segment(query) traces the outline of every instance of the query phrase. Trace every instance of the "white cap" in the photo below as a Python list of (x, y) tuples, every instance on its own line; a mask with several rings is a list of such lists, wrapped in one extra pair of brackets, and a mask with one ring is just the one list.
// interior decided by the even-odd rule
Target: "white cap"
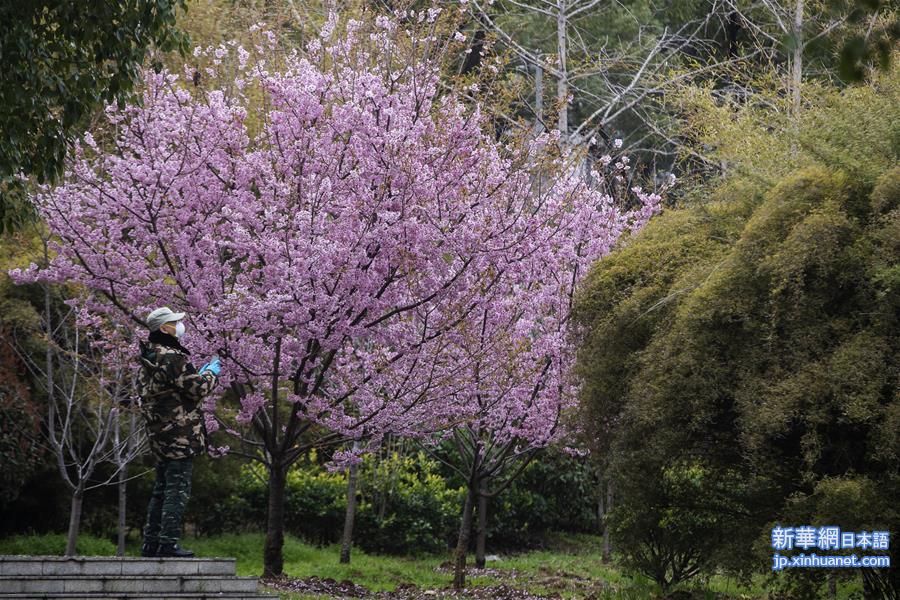
[(185, 313), (176, 313), (167, 307), (162, 307), (154, 310), (147, 316), (146, 323), (147, 327), (152, 331), (158, 330), (164, 323), (178, 321), (184, 318)]

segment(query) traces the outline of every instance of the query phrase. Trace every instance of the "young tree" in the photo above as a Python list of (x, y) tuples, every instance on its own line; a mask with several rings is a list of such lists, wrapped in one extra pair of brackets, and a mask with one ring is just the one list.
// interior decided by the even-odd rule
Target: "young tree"
[(890, 62), (897, 33), (896, 5), (889, 2), (856, 2), (844, 0), (825, 1), (819, 0), (762, 0), (758, 3), (744, 0), (726, 0), (725, 4), (735, 22), (746, 32), (749, 42), (758, 48), (770, 64), (778, 65), (782, 69), (785, 91), (790, 100), (789, 109), (795, 124), (803, 106), (803, 87), (805, 79), (812, 76), (822, 80), (833, 78), (835, 74), (848, 81), (857, 81), (862, 79), (867, 69), (876, 64), (886, 67)]
[[(142, 454), (146, 446), (146, 438), (136, 410), (129, 410), (125, 419), (115, 419), (112, 443), (113, 453), (112, 461), (115, 465), (118, 473), (116, 481), (117, 493), (117, 556), (124, 556), (127, 531), (127, 496), (128, 466), (135, 456)], [(123, 426), (122, 420), (125, 420), (127, 424)], [(122, 369), (128, 363), (123, 363)]]
[[(85, 492), (107, 484), (118, 477), (120, 486), (125, 485), (122, 475), (130, 462), (142, 452), (139, 432), (132, 426), (123, 437), (121, 429), (121, 405), (129, 402), (132, 392), (130, 375), (115, 358), (106, 353), (102, 339), (87, 334), (85, 324), (76, 322), (74, 306), (60, 307), (60, 302), (54, 301), (50, 283), (44, 282), (41, 287), (43, 305), (37, 320), (43, 336), (43, 348), (35, 348), (21, 340), (21, 332), (13, 331), (13, 346), (45, 397), (46, 411), (43, 422), (44, 440), (54, 458), (59, 474), (72, 492), (66, 550), (67, 557), (75, 554)], [(108, 462), (113, 468), (105, 480), (97, 480), (98, 468)], [(120, 499), (120, 523), (124, 514), (124, 502)], [(44, 238), (44, 257), (47, 261), (48, 240)]]
[[(119, 341), (125, 350), (143, 330), (142, 317), (154, 306), (165, 304), (187, 311), (195, 353), (223, 355), (223, 398), (206, 403), (208, 429), (224, 428), (240, 438), (234, 451), (264, 463), (269, 473), (269, 501), (264, 563), (267, 576), (281, 573), (283, 565), (284, 492), (287, 469), (311, 447), (412, 432), (446, 405), (428, 391), (448, 384), (464, 369), (451, 345), (462, 323), (491, 303), (518, 273), (513, 266), (527, 258), (538, 232), (556, 217), (560, 198), (536, 186), (530, 172), (552, 145), (548, 136), (519, 147), (496, 142), (479, 107), (466, 108), (454, 94), (439, 95), (437, 64), (447, 45), (433, 33), (436, 9), (418, 14), (427, 34), (408, 33), (386, 17), (340, 24), (334, 14), (304, 54), (295, 51), (270, 62), (264, 55), (277, 45), (273, 34), (260, 34), (261, 42), (249, 50), (232, 44), (195, 52), (210, 60), (204, 71), (146, 73), (142, 105), (107, 108), (106, 120), (117, 132), (107, 151), (86, 134), (60, 187), (44, 190), (36, 201), (55, 236), (53, 261), (46, 267), (14, 272), (18, 280), (72, 280), (94, 293), (82, 299), (80, 317), (86, 321), (100, 315), (133, 325)], [(227, 59), (238, 76), (221, 76)]]
[[(725, 60), (710, 50), (716, 45), (710, 40), (721, 2), (700, 0), (683, 2), (674, 11), (668, 3), (657, 3), (651, 0), (628, 4), (585, 0), (474, 0), (466, 3), (479, 31), (486, 30), (496, 37), (500, 47), (509, 50), (529, 72), (535, 72), (535, 104), (525, 102), (523, 108), (544, 126), (557, 128), (567, 144), (582, 146), (595, 135), (627, 138), (630, 147), (651, 149), (659, 154), (665, 154), (666, 138), (657, 135), (665, 120), (653, 104), (671, 82), (692, 79), (710, 71)], [(552, 115), (546, 118), (543, 111), (543, 78), (545, 74), (556, 81)], [(645, 139), (655, 137), (657, 144), (644, 144)]]
[[(453, 383), (454, 388), (440, 391), (456, 410), (447, 412), (458, 425), (436, 429), (449, 430), (459, 463), (443, 461), (463, 478), (467, 486), (455, 556), (454, 588), (464, 588), (466, 555), (471, 534), (473, 510), (478, 503), (479, 528), (478, 563), (483, 566), (487, 500), (506, 488), (542, 448), (571, 436), (561, 420), (565, 411), (573, 406), (576, 394), (569, 368), (573, 361), (568, 329), (573, 294), (589, 265), (609, 252), (623, 233), (640, 229), (658, 207), (661, 196), (634, 188), (628, 200), (616, 181), (624, 181), (620, 171), (627, 168), (627, 158), (615, 163), (618, 170), (607, 182), (596, 170), (588, 181), (581, 176), (578, 157), (571, 156), (552, 165), (559, 170), (548, 177), (546, 196), (558, 204), (552, 209), (556, 216), (535, 233), (527, 259), (514, 264), (515, 276), (509, 279), (501, 297), (470, 315), (456, 338), (455, 352), (464, 368)], [(636, 200), (637, 209), (630, 211), (621, 208), (630, 200)], [(607, 166), (613, 160), (607, 155), (602, 163)]]
[[(347, 505), (345, 515), (345, 520), (341, 538), (340, 562), (345, 564), (350, 562), (352, 539), (357, 504), (356, 500), (359, 462), (355, 460), (348, 466)], [(359, 446), (358, 442), (354, 441), (352, 449), (354, 453), (359, 451)]]

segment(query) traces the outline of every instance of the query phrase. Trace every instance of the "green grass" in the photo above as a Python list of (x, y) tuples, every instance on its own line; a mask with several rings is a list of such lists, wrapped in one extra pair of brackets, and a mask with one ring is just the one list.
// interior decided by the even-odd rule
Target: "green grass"
[[(647, 578), (627, 575), (615, 565), (603, 563), (599, 537), (587, 535), (561, 535), (552, 540), (548, 549), (511, 554), (500, 553), (500, 560), (488, 562), (489, 573), (475, 576), (471, 569), (467, 578), (467, 587), (504, 584), (541, 595), (557, 594), (563, 598), (595, 598), (599, 600), (654, 600), (660, 597), (659, 588)], [(339, 549), (337, 545), (317, 547), (287, 535), (284, 547), (285, 571), (290, 577), (348, 580), (374, 591), (393, 591), (400, 585), (411, 584), (423, 589), (448, 588), (452, 581), (452, 573), (437, 568), (450, 560), (450, 554), (401, 557), (368, 554), (354, 549), (350, 565), (338, 563)], [(259, 576), (262, 572), (263, 534), (241, 534), (184, 539), (184, 545), (203, 557), (235, 557), (238, 576)], [(694, 599), (725, 600), (756, 600), (767, 597), (764, 577), (758, 576), (749, 587), (723, 576), (715, 576), (693, 582), (682, 589), (692, 590)], [(0, 540), (0, 554), (62, 554), (65, 547), (65, 535), (17, 536)], [(77, 553), (85, 555), (114, 555), (116, 546), (109, 540), (80, 535)], [(280, 593), (282, 600), (324, 600), (330, 596)], [(845, 582), (839, 586), (838, 599), (849, 598), (855, 586)], [(139, 555), (139, 540), (131, 540), (127, 548), (128, 555)]]
[[(501, 559), (487, 563), (490, 575), (476, 575), (470, 570), (467, 579), (467, 587), (504, 584), (544, 595), (558, 594), (563, 598), (583, 598), (589, 595), (602, 600), (650, 600), (659, 596), (656, 586), (644, 578), (627, 576), (614, 566), (602, 562), (598, 537), (586, 535), (557, 536), (550, 549), (526, 552), (513, 555), (501, 554)], [(451, 553), (405, 557), (367, 554), (354, 548), (350, 565), (338, 563), (339, 545), (318, 547), (286, 535), (284, 547), (285, 574), (298, 578), (315, 577), (339, 581), (348, 580), (374, 591), (391, 591), (402, 585), (411, 584), (423, 589), (448, 588), (453, 577), (449, 571), (436, 569), (451, 559)], [(183, 544), (201, 557), (235, 557), (238, 576), (259, 576), (262, 572), (263, 534), (239, 534), (184, 539)], [(17, 536), (0, 540), (0, 554), (62, 554), (65, 547), (65, 535)], [(79, 538), (77, 554), (90, 555), (113, 555), (116, 547), (109, 541), (82, 534)], [(325, 600), (329, 596), (281, 592), (282, 600)], [(127, 555), (139, 556), (139, 540), (130, 540), (126, 550)], [(734, 583), (729, 581), (729, 596), (736, 597)]]
[[(513, 555), (500, 554), (501, 559), (487, 563), (487, 568), (498, 571), (496, 575), (473, 577), (471, 569), (467, 578), (467, 586), (497, 585), (501, 583), (544, 595), (558, 594), (563, 598), (583, 598), (590, 595), (603, 600), (649, 600), (660, 597), (658, 587), (646, 578), (628, 576), (615, 566), (603, 563), (599, 538), (587, 535), (557, 537), (550, 549), (526, 552)], [(446, 588), (452, 584), (452, 574), (446, 571), (436, 571), (437, 567), (451, 559), (450, 554), (401, 557), (368, 554), (354, 549), (350, 565), (338, 563), (339, 547), (335, 545), (321, 547), (311, 546), (291, 537), (286, 537), (284, 549), (285, 571), (289, 576), (301, 578), (313, 576), (341, 581), (350, 580), (373, 591), (394, 590), (400, 585), (411, 584), (424, 589)], [(185, 543), (200, 556), (232, 556), (237, 558), (237, 569), (239, 575), (259, 575), (262, 571), (262, 550), (264, 538), (263, 534), (243, 534), (191, 539)], [(727, 584), (729, 598), (757, 597), (756, 590), (743, 589), (733, 581), (720, 578), (715, 591), (724, 591)], [(284, 600), (324, 600), (327, 596), (303, 594), (281, 594)]]
[[(39, 535), (16, 536), (0, 539), (0, 554), (60, 555), (64, 554), (67, 540), (66, 534), (47, 534)], [(111, 541), (83, 534), (78, 537), (76, 544), (76, 554), (88, 556), (106, 556), (115, 555), (116, 547)]]
[[(603, 562), (600, 539), (590, 535), (568, 535), (560, 537), (550, 550), (532, 551), (507, 558), (489, 565), (519, 573), (518, 581), (526, 583), (525, 587), (532, 592), (545, 595), (558, 594), (565, 598), (582, 598), (589, 596), (611, 600), (648, 600), (660, 597), (659, 587), (648, 578), (638, 575), (627, 575), (616, 565)], [(695, 597), (721, 598), (718, 594), (726, 593), (728, 598), (756, 598), (764, 595), (762, 589), (756, 586), (749, 588), (739, 585), (736, 581), (722, 577), (713, 577), (707, 585), (687, 585), (682, 588), (694, 591)]]
[[(290, 536), (286, 536), (284, 548), (285, 572), (289, 576), (301, 578), (309, 577), (330, 578), (340, 581), (349, 579), (374, 591), (393, 590), (400, 584), (413, 584), (419, 587), (444, 587), (450, 583), (451, 575), (433, 570), (448, 559), (450, 555), (444, 556), (399, 557), (379, 555), (369, 555), (354, 548), (350, 564), (339, 564), (339, 545), (319, 547), (310, 545)], [(262, 558), (264, 534), (241, 534), (193, 539), (184, 543), (199, 556), (228, 556), (237, 558), (238, 575), (259, 575), (263, 571)], [(473, 583), (490, 583), (491, 578), (473, 578)]]

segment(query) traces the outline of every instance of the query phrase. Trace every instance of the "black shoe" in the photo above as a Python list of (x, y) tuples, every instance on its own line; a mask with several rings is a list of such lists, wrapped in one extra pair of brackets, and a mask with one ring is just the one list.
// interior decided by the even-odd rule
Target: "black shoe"
[(159, 557), (166, 557), (189, 558), (195, 556), (192, 551), (181, 548), (175, 543), (171, 543), (167, 544), (160, 544), (156, 556)]
[(154, 542), (144, 542), (141, 549), (141, 557), (156, 557), (159, 545), (158, 543)]

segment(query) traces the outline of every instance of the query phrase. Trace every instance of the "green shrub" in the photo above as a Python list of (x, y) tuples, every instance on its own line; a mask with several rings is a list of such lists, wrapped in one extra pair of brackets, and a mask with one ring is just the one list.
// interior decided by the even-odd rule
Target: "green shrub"
[(595, 483), (592, 479), (585, 461), (557, 451), (546, 451), (533, 460), (511, 485), (489, 501), (488, 510), (487, 544), (492, 549), (533, 547), (541, 544), (550, 532), (569, 532), (576, 533), (597, 531)]
[[(900, 211), (897, 206), (900, 147), (897, 113), (900, 70), (895, 70), (878, 85), (825, 94), (801, 119), (796, 133), (739, 132), (758, 118), (753, 107), (744, 108), (709, 131), (709, 141), (721, 141), (717, 157), (732, 160), (729, 174), (706, 185), (708, 202), (669, 212), (655, 219), (621, 250), (594, 266), (579, 294), (577, 320), (584, 331), (578, 357), (586, 428), (598, 438), (607, 478), (615, 490), (609, 521), (614, 546), (623, 564), (649, 576), (665, 587), (700, 574), (728, 571), (748, 577), (769, 568), (764, 559), (773, 522), (796, 524), (834, 523), (847, 528), (872, 503), (868, 485), (896, 506), (900, 410), (897, 396), (900, 311)], [(780, 597), (818, 597), (822, 573), (778, 573)], [(876, 589), (900, 590), (900, 579), (891, 572), (872, 569), (863, 574), (866, 597), (881, 597)], [(898, 513), (884, 508), (868, 528), (898, 529)], [(754, 555), (748, 540), (762, 540), (763, 551)], [(711, 214), (723, 225), (712, 228)]]
[[(367, 551), (400, 554), (419, 552), (438, 552), (448, 547), (457, 527), (465, 491), (460, 487), (451, 489), (446, 480), (436, 473), (437, 463), (420, 452), (410, 456), (401, 456), (396, 453), (376, 463), (373, 457), (367, 456), (363, 463), (360, 476), (362, 502), (358, 508), (354, 539), (358, 546)], [(378, 484), (385, 481), (392, 482), (389, 491)], [(382, 500), (386, 503), (383, 511), (379, 507)]]
[[(439, 551), (447, 547), (455, 529), (462, 500), (462, 489), (448, 489), (447, 482), (436, 473), (436, 464), (420, 453), (412, 456), (394, 455), (376, 462), (376, 456), (365, 456), (359, 474), (354, 543), (364, 550), (400, 554)], [(316, 544), (337, 543), (342, 533), (346, 509), (347, 471), (329, 472), (319, 463), (314, 452), (290, 468), (285, 493), (285, 532)], [(268, 494), (263, 471), (253, 464), (241, 467), (236, 487), (230, 495), (199, 510), (198, 529), (208, 534), (265, 530)]]
[[(203, 535), (215, 535), (265, 531), (267, 511), (267, 478), (265, 470), (257, 463), (238, 464), (234, 474), (230, 475), (228, 490), (220, 497), (201, 507), (195, 503), (196, 498), (191, 498), (192, 511), (196, 519), (197, 531)], [(222, 460), (229, 461), (231, 457)]]
[(301, 463), (298, 468), (292, 469), (287, 476), (285, 507), (285, 527), (287, 532), (298, 536), (312, 543), (325, 544), (337, 541), (342, 531), (346, 510), (347, 478), (345, 472), (330, 472), (315, 464)]
[[(264, 483), (264, 472), (258, 465), (246, 464), (229, 457), (224, 459), (202, 460), (196, 464), (191, 500), (188, 506), (187, 518), (195, 523), (197, 533), (203, 535), (218, 535), (226, 533), (235, 533), (261, 531), (265, 526), (267, 503), (266, 489)], [(204, 467), (202, 463), (210, 463)]]

